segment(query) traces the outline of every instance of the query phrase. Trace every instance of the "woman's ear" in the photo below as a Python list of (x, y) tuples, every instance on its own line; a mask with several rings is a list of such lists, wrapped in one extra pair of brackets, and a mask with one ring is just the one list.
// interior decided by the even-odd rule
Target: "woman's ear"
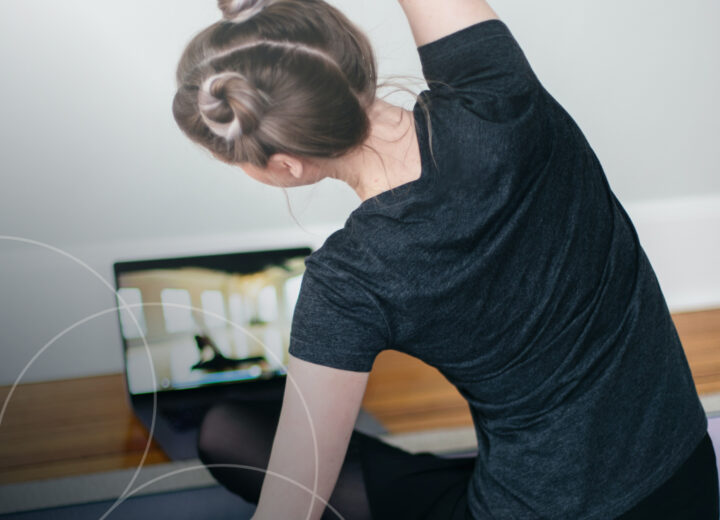
[(280, 178), (290, 175), (296, 179), (300, 179), (303, 177), (304, 169), (303, 161), (290, 155), (279, 153), (270, 156), (267, 167), (273, 174), (282, 176)]

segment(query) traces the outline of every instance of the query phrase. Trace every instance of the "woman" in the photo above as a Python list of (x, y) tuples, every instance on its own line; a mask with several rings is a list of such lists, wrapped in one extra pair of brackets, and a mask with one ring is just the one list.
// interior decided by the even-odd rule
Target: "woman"
[[(309, 258), (293, 322), (287, 383), (277, 404), (229, 403), (213, 409), (205, 418), (199, 441), (201, 457), (224, 485), (258, 505), (255, 518), (333, 518), (642, 518), (718, 518), (717, 474), (705, 416), (662, 293), (629, 219), (610, 190), (600, 164), (574, 121), (542, 87), (507, 27), (484, 0), (400, 0), (414, 35), (429, 88), (410, 112), (376, 99), (375, 61), (367, 39), (344, 16), (320, 0), (220, 1), (226, 19), (206, 29), (192, 41), (180, 62), (174, 112), (178, 124), (190, 138), (263, 183), (289, 188), (333, 177), (349, 184), (363, 201), (340, 230)], [(479, 451), (474, 458), (448, 459), (425, 453), (413, 455), (352, 430), (375, 355), (388, 347), (411, 354), (438, 368), (468, 401), (477, 433)]]

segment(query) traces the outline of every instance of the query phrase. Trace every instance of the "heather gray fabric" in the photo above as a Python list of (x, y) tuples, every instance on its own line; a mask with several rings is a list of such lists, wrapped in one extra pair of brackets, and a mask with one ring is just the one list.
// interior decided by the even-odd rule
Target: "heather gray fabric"
[(468, 494), (470, 509), (477, 518), (528, 518), (607, 519), (625, 512), (673, 474), (699, 443), (708, 426), (682, 348), (658, 283), (630, 220), (609, 187), (601, 165), (575, 122), (540, 84), (504, 22), (483, 22), (418, 49), (430, 88), (421, 98), (430, 105), (431, 140), (422, 109), (414, 107), (423, 164), (420, 179), (363, 202), (317, 252), (309, 257), (293, 323), (290, 352), (301, 359), (341, 369), (367, 372), (381, 349), (393, 349), (411, 354), (438, 368), (469, 401), (480, 447)]

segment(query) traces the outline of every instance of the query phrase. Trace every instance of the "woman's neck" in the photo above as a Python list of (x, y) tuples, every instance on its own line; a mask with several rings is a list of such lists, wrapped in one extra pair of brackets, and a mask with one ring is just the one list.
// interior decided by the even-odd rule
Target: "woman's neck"
[(358, 195), (364, 201), (383, 192), (418, 179), (421, 174), (421, 158), (415, 128), (413, 113), (378, 99), (368, 112), (371, 126), (370, 135), (364, 144), (355, 151), (334, 161), (329, 176), (346, 182)]

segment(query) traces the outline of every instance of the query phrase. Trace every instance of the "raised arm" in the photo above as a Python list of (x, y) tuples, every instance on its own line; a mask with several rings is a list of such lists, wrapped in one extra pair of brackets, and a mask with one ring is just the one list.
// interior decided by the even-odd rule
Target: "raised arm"
[(475, 24), (492, 19), (498, 19), (497, 15), (485, 0), (398, 0), (409, 21), (417, 47), (426, 44)]
[(315, 520), (320, 518), (325, 508), (325, 503), (317, 498), (312, 504), (312, 513), (308, 516), (313, 495), (288, 481), (295, 481), (310, 490), (316, 489), (317, 495), (327, 501), (332, 493), (342, 466), (364, 393), (369, 373), (336, 369), (304, 361), (291, 355), (288, 367), (288, 374), (280, 417), (273, 444), (269, 465), (253, 520), (273, 520), (277, 519), (300, 520)]

